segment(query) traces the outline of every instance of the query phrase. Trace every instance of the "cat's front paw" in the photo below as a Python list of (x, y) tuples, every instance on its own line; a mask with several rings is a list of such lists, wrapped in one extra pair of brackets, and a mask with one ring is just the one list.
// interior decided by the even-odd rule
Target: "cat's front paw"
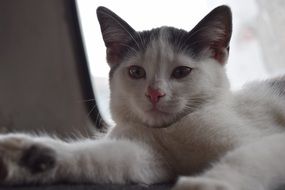
[(5, 184), (11, 184), (26, 183), (37, 182), (44, 178), (49, 179), (49, 177), (44, 175), (51, 175), (52, 170), (56, 168), (56, 152), (50, 148), (44, 145), (33, 140), (33, 138), (28, 136), (22, 135), (1, 135), (0, 138), (0, 183)]
[(177, 183), (172, 190), (235, 190), (235, 189), (225, 182), (208, 178), (204, 177), (180, 177)]
[(55, 153), (53, 150), (42, 145), (35, 144), (33, 145), (32, 145), (28, 148), (24, 150), (23, 151), (18, 164), (23, 167), (27, 169), (31, 174), (35, 174), (45, 172), (54, 168), (56, 164), (56, 160)]

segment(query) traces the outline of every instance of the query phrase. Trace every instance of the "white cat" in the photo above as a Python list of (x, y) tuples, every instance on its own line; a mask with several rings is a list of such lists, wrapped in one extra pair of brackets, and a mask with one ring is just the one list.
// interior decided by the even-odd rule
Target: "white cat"
[(131, 183), (150, 184), (173, 181), (181, 175), (190, 177), (180, 177), (174, 189), (205, 190), (262, 190), (275, 188), (285, 182), (285, 78), (274, 79), (250, 84), (241, 91), (234, 93), (229, 90), (229, 84), (224, 69), (228, 56), (232, 25), (230, 9), (226, 6), (220, 6), (213, 10), (190, 32), (170, 27), (163, 27), (147, 31), (137, 32), (118, 16), (106, 8), (98, 7), (97, 13), (107, 51), (107, 60), (110, 66), (111, 109), (116, 125), (105, 138), (98, 140), (89, 139), (78, 141), (66, 142), (46, 136), (40, 137), (22, 134), (0, 135), (0, 178), (3, 184), (34, 183), (50, 183), (60, 181), (80, 183), (84, 182), (99, 183)]

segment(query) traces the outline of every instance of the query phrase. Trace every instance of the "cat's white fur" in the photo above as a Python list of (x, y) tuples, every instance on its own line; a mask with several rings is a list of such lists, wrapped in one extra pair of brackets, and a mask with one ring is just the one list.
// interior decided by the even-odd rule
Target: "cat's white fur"
[[(150, 184), (170, 181), (179, 176), (195, 175), (195, 177), (183, 177), (178, 180), (175, 190), (189, 189), (210, 190), (250, 190), (254, 189), (263, 190), (274, 188), (283, 183), (285, 179), (285, 136), (284, 132), (285, 122), (285, 97), (280, 95), (271, 87), (267, 81), (252, 83), (240, 91), (231, 93), (224, 69), (219, 62), (209, 57), (209, 52), (205, 51), (204, 56), (197, 60), (183, 54), (175, 53), (172, 48), (165, 40), (167, 33), (162, 29), (158, 39), (149, 44), (145, 52), (128, 59), (116, 69), (110, 81), (112, 115), (117, 124), (104, 139), (98, 140), (91, 139), (69, 142), (49, 137), (37, 137), (21, 134), (12, 134), (0, 136), (1, 167), (7, 170), (7, 175), (2, 178), (3, 183), (12, 184), (26, 182), (49, 183), (57, 181), (105, 183), (119, 183), (123, 184), (131, 182), (143, 184)], [(55, 165), (45, 171), (46, 163), (42, 163), (43, 172), (32, 173), (28, 167), (19, 163), (24, 151), (34, 145), (50, 149), (55, 160)], [(149, 111), (153, 106), (145, 95), (146, 90), (149, 86), (161, 89), (167, 94), (158, 102), (157, 107), (161, 112)], [(171, 80), (169, 76), (172, 70), (179, 65), (185, 65), (193, 69), (189, 77), (179, 80)], [(146, 70), (147, 76), (145, 80), (134, 80), (129, 78), (127, 68), (134, 64), (142, 66)], [(196, 101), (206, 101), (202, 107), (185, 109), (185, 104), (189, 101), (188, 97), (197, 97)]]

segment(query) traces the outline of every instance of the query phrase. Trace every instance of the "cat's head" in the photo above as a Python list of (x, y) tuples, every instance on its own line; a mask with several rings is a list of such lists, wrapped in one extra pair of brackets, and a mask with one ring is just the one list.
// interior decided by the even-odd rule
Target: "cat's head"
[(107, 48), (107, 61), (110, 67), (111, 109), (112, 115), (115, 121), (120, 122), (135, 121), (149, 127), (166, 127), (201, 107), (206, 103), (216, 98), (219, 94), (228, 89), (228, 82), (224, 70), (224, 66), (227, 60), (229, 51), (229, 43), (231, 36), (232, 25), (231, 10), (226, 6), (221, 6), (216, 8), (206, 16), (189, 32), (171, 27), (163, 27), (141, 32), (137, 32), (128, 24), (113, 12), (104, 7), (97, 8), (97, 14), (106, 48)]

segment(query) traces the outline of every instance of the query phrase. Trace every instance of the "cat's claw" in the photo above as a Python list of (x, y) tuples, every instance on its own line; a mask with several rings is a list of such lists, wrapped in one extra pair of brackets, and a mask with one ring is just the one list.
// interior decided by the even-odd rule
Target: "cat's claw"
[(211, 179), (204, 177), (180, 177), (177, 183), (172, 190), (235, 190), (235, 189), (225, 182), (217, 180)]

